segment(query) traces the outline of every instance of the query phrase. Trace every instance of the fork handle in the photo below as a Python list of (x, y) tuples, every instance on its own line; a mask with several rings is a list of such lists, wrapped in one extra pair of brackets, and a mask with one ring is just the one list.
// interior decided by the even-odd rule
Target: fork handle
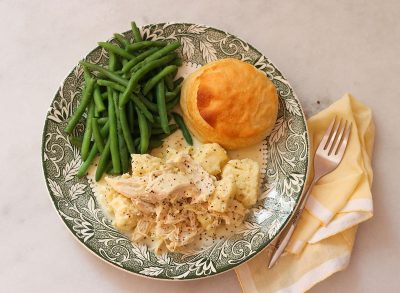
[(297, 225), (301, 215), (305, 207), (308, 198), (313, 187), (315, 183), (318, 179), (319, 178), (315, 177), (314, 178), (307, 190), (307, 191), (303, 199), (300, 203), (299, 208), (296, 210), (289, 228), (284, 234), (280, 235), (276, 244), (273, 249), (272, 256), (268, 265), (268, 268), (271, 269), (279, 258), (288, 244), (292, 236)]

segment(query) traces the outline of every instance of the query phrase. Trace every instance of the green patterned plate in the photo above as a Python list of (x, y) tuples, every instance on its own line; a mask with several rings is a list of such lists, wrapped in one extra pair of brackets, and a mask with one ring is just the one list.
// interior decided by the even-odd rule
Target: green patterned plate
[[(142, 28), (142, 33), (145, 38), (155, 40), (179, 41), (183, 44), (179, 52), (184, 61), (184, 66), (199, 66), (214, 60), (229, 57), (241, 59), (264, 71), (277, 87), (279, 96), (279, 112), (275, 127), (271, 134), (263, 143), (262, 151), (264, 160), (262, 169), (263, 177), (261, 198), (251, 211), (242, 228), (229, 238), (216, 241), (211, 245), (187, 254), (171, 253), (156, 255), (144, 245), (131, 243), (128, 238), (114, 229), (97, 202), (87, 178), (79, 179), (75, 176), (81, 163), (79, 151), (69, 140), (63, 130), (68, 118), (76, 107), (81, 96), (83, 84), (83, 69), (79, 66), (75, 67), (58, 90), (47, 114), (43, 133), (42, 156), (45, 179), (52, 201), (60, 216), (68, 228), (79, 241), (95, 254), (106, 261), (129, 272), (158, 279), (195, 279), (217, 274), (233, 268), (254, 256), (268, 245), (284, 227), (299, 200), (307, 175), (309, 155), (309, 139), (304, 115), (301, 106), (290, 85), (275, 66), (264, 56), (252, 46), (231, 34), (206, 26), (182, 23), (151, 24)], [(98, 46), (85, 57), (91, 62), (107, 65), (107, 53)], [(75, 131), (76, 136), (83, 133), (84, 125), (82, 120)], [(131, 31), (123, 34), (131, 39)]]

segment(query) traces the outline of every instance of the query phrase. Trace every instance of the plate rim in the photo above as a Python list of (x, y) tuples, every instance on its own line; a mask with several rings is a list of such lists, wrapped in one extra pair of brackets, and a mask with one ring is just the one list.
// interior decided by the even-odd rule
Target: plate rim
[[(259, 248), (252, 254), (240, 262), (223, 268), (212, 274), (192, 277), (187, 276), (179, 279), (166, 277), (150, 276), (136, 272), (124, 267), (119, 266), (111, 261), (106, 259), (90, 247), (85, 244), (82, 239), (76, 236), (64, 218), (62, 217), (54, 199), (47, 178), (49, 177), (45, 165), (45, 161), (44, 157), (45, 153), (46, 129), (49, 121), (48, 117), (51, 107), (46, 111), (44, 124), (42, 133), (41, 156), (42, 166), (44, 179), (49, 196), (52, 203), (52, 206), (63, 223), (72, 236), (77, 241), (92, 254), (104, 262), (125, 272), (148, 279), (162, 281), (168, 281), (172, 282), (181, 281), (191, 281), (209, 278), (228, 272), (246, 263), (262, 252), (270, 247), (273, 241), (277, 239), (289, 224), (294, 216), (295, 212), (298, 208), (304, 195), (305, 188), (309, 179), (310, 168), (311, 148), (309, 130), (305, 113), (302, 105), (299, 99), (290, 83), (271, 59), (261, 52), (246, 40), (224, 30), (203, 24), (186, 22), (162, 22), (158, 23), (150, 23), (139, 26), (142, 32), (143, 28), (151, 26), (180, 24), (187, 25), (195, 25), (200, 26), (220, 32), (229, 35), (242, 41), (248, 45), (251, 49), (268, 59), (268, 60), (280, 74), (284, 79), (287, 84), (292, 90), (293, 97), (297, 100), (301, 113), (301, 117), (304, 122), (305, 128), (307, 153), (305, 166), (306, 170), (303, 183), (301, 187), (299, 196), (290, 214), (272, 239), (266, 242), (264, 246)], [(80, 64), (75, 64), (73, 68), (69, 72), (63, 79), (60, 85), (55, 93), (50, 105), (55, 101), (57, 94), (67, 78), (75, 69)], [(84, 55), (83, 59), (90, 55), (94, 51), (99, 49), (100, 46), (97, 46)], [(128, 30), (120, 33), (123, 34), (130, 31)], [(106, 40), (114, 40), (113, 37)], [(268, 260), (266, 259), (266, 265)]]

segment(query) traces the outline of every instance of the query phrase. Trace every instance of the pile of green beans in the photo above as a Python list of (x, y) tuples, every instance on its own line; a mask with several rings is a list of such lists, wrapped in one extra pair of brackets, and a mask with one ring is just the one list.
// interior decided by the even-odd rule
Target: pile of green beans
[[(130, 154), (139, 153), (143, 154), (161, 145), (164, 139), (179, 128), (182, 132), (188, 144), (192, 145), (192, 138), (181, 116), (172, 110), (179, 104), (181, 84), (184, 78), (176, 78), (176, 73), (182, 61), (175, 52), (180, 46), (180, 42), (174, 42), (143, 40), (135, 22), (131, 22), (133, 41), (121, 34), (115, 34), (112, 42), (98, 42), (99, 46), (108, 52), (108, 66), (103, 66), (85, 61), (79, 62), (84, 71), (84, 88), (80, 102), (78, 106), (65, 127), (65, 132), (69, 134), (71, 143), (80, 148), (83, 162), (77, 174), (79, 178), (86, 175), (96, 156), (100, 156), (95, 175), (96, 181), (100, 180), (105, 173), (116, 175), (129, 172), (130, 165)], [(73, 131), (86, 111), (85, 130), (83, 136), (72, 136)], [(171, 123), (172, 118), (176, 123)]]

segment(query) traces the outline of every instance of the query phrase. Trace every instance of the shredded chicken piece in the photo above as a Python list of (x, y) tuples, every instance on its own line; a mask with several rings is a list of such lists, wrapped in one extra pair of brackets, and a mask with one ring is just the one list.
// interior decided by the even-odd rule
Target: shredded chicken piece
[(137, 209), (138, 210), (144, 215), (151, 215), (156, 213), (156, 207), (154, 204), (138, 199), (132, 199), (132, 202)]
[(132, 235), (132, 240), (137, 242), (137, 241), (141, 240), (148, 235), (153, 224), (151, 223), (153, 222), (147, 219), (140, 219), (137, 224), (135, 229)]
[(165, 173), (155, 177), (153, 180), (150, 180), (145, 190), (149, 195), (152, 201), (161, 201), (169, 197), (169, 195), (174, 193), (174, 192), (188, 188), (192, 185), (188, 177), (182, 174), (176, 173), (178, 174), (170, 173)]
[(196, 221), (193, 212), (188, 212), (192, 214), (194, 218), (193, 219), (193, 223), (190, 219), (187, 223), (181, 223), (180, 225), (176, 225), (174, 230), (173, 231), (173, 232), (168, 234), (168, 238), (164, 240), (166, 240), (166, 247), (171, 251), (175, 251), (180, 247), (184, 246), (190, 243), (194, 240), (194, 237), (198, 234), (199, 230), (195, 221)]
[[(215, 189), (212, 178), (200, 165), (196, 163), (186, 154), (179, 154), (174, 156), (166, 162), (166, 166), (165, 170), (154, 171), (144, 176), (133, 176), (127, 179), (123, 176), (114, 178), (106, 177), (107, 183), (116, 191), (124, 195), (133, 199), (140, 199), (150, 203), (156, 203), (162, 201), (175, 193), (180, 193), (186, 197), (191, 197), (193, 202), (205, 202)], [(179, 171), (175, 172), (176, 167)]]
[(132, 198), (140, 194), (143, 194), (148, 183), (149, 177), (150, 176), (136, 177), (130, 177), (126, 178), (121, 176), (122, 177), (114, 177), (116, 178), (106, 177), (105, 179), (108, 184), (116, 191), (124, 196)]
[(191, 183), (195, 185), (198, 188), (199, 192), (196, 196), (192, 198), (192, 203), (205, 202), (213, 192), (215, 188), (214, 184), (213, 177), (209, 174), (187, 154), (178, 153), (167, 160), (167, 165), (173, 166), (178, 168), (182, 172), (189, 178)]
[[(242, 203), (234, 199), (235, 188), (227, 188), (233, 184), (233, 177), (226, 178), (219, 181), (205, 170), (200, 163), (191, 157), (191, 149), (187, 148), (181, 151), (169, 149), (168, 155), (162, 159), (153, 157), (149, 155), (132, 155), (132, 162), (133, 166), (132, 175), (126, 174), (116, 177), (106, 177), (106, 181), (110, 188), (110, 198), (121, 197), (114, 200), (116, 209), (121, 207), (116, 203), (122, 203), (131, 208), (113, 214), (120, 215), (121, 221), (126, 227), (125, 231), (130, 231), (132, 241), (140, 241), (148, 237), (153, 241), (155, 253), (161, 253), (164, 248), (170, 251), (182, 251), (187, 245), (196, 241), (198, 235), (204, 231), (213, 231), (222, 224), (231, 225), (240, 225), (249, 210)], [(124, 211), (134, 211), (131, 216)], [(222, 208), (215, 208), (216, 203)], [(226, 161), (221, 160), (221, 164)], [(217, 190), (216, 186), (221, 186)]]

